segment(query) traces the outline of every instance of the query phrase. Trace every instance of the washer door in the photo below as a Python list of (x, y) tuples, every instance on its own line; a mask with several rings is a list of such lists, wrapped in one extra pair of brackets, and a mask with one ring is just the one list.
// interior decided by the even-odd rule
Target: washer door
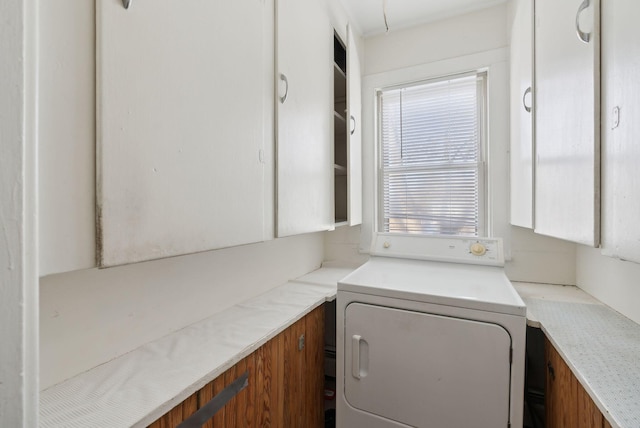
[(417, 427), (457, 428), (462, 427), (507, 427), (509, 421), (510, 361), (511, 339), (509, 334), (501, 325), (359, 303), (347, 305), (345, 316), (345, 358), (344, 365), (345, 397), (348, 403), (356, 409), (398, 422)]

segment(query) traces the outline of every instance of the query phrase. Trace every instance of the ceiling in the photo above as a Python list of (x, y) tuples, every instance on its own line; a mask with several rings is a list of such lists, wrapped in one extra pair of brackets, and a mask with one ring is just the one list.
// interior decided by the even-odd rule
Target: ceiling
[[(481, 9), (505, 2), (508, 0), (386, 0), (386, 12), (389, 31), (440, 19)], [(383, 14), (383, 0), (340, 0), (365, 37), (366, 36), (386, 31)]]

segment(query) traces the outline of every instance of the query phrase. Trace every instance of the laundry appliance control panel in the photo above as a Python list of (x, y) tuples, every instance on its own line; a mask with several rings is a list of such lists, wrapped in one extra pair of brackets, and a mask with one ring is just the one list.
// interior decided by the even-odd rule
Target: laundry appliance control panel
[(371, 250), (371, 255), (378, 256), (461, 263), (497, 266), (504, 266), (504, 256), (501, 238), (442, 237), (432, 237), (417, 235), (390, 233), (378, 233), (374, 235)]

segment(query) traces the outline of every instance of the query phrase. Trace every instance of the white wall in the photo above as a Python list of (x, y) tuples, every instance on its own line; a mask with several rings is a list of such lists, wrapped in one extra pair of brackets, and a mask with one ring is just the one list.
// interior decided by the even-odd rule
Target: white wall
[(369, 257), (366, 253), (360, 252), (361, 225), (351, 227), (347, 226), (338, 227), (333, 231), (324, 233), (324, 262), (328, 264), (331, 263), (345, 264), (357, 266), (367, 261)]
[(318, 268), (323, 258), (323, 234), (310, 234), (262, 243), (106, 269), (91, 269), (48, 276), (41, 279), (41, 302), (40, 306), (41, 326), (41, 385), (43, 389), (132, 350), (143, 344), (205, 318), (212, 314)]
[(624, 261), (601, 255), (600, 250), (584, 246), (578, 246), (576, 259), (577, 285), (604, 303), (637, 323), (640, 323), (640, 284), (640, 264)]
[(516, 281), (570, 285), (576, 285), (576, 271), (575, 266), (576, 244), (536, 234), (530, 230), (518, 227), (510, 227), (511, 245), (511, 256), (505, 267), (507, 275), (512, 281)]
[[(531, 231), (509, 226), (508, 182), (509, 130), (508, 4), (498, 6), (428, 24), (365, 38), (363, 93), (363, 219), (359, 251), (367, 251), (374, 226), (375, 140), (374, 92), (376, 88), (483, 68), (489, 69), (489, 171), (491, 226), (494, 235), (504, 238), (506, 255), (509, 260), (506, 267), (508, 276), (513, 280), (565, 284), (575, 284), (575, 245), (535, 234)], [(353, 242), (351, 231), (338, 231), (326, 239), (326, 259), (348, 257), (349, 247)]]
[(351, 20), (344, 8), (342, 7), (341, 0), (326, 0), (327, 8), (331, 23), (338, 34), (343, 41), (347, 40), (346, 33), (347, 25), (351, 25), (353, 32), (355, 41), (358, 46), (360, 55), (362, 56), (363, 50), (363, 40), (360, 35), (362, 32), (355, 22)]
[(506, 22), (506, 6), (502, 5), (471, 13), (414, 27), (395, 31), (392, 27), (389, 32), (366, 38), (365, 47), (365, 66), (362, 72), (367, 75), (424, 64), (432, 63), (446, 59), (455, 58), (508, 46)]
[(95, 11), (93, 1), (60, 0), (53, 2), (39, 0), (38, 5), (40, 17), (39, 30), (39, 83), (40, 87), (39, 118), (39, 180), (41, 272), (40, 337), (41, 388), (43, 389), (232, 305), (319, 267), (323, 257), (323, 235), (314, 234), (174, 258), (102, 270), (95, 269)]

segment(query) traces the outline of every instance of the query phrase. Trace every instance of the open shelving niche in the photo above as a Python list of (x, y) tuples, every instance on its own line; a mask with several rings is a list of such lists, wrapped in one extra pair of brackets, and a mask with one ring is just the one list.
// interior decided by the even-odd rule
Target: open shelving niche
[(348, 213), (348, 146), (347, 142), (349, 129), (348, 123), (347, 100), (347, 52), (344, 44), (340, 39), (337, 34), (334, 34), (334, 169), (334, 218), (335, 226), (347, 225)]

